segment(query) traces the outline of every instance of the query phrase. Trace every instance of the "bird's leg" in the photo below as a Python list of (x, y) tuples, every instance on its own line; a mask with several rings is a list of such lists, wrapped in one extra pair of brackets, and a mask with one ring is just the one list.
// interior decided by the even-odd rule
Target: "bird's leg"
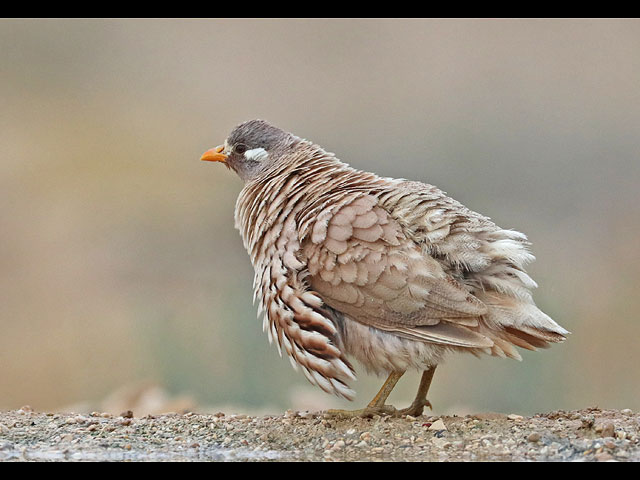
[(425, 406), (428, 406), (431, 410), (432, 406), (428, 399), (427, 401), (427, 396), (430, 386), (436, 367), (437, 366), (433, 366), (423, 372), (417, 394), (414, 400), (410, 406), (395, 412), (395, 416), (406, 415), (410, 415), (416, 417), (422, 415)]
[(388, 377), (379, 391), (369, 404), (363, 409), (348, 411), (350, 410), (328, 410), (326, 413), (330, 416), (345, 418), (362, 417), (371, 417), (374, 415), (394, 415), (396, 411), (395, 407), (385, 404), (386, 400), (397, 383), (404, 373), (405, 372), (392, 372)]

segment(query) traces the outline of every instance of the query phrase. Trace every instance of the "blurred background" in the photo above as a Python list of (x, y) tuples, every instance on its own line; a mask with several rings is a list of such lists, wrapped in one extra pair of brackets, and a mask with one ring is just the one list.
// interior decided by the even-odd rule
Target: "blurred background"
[[(313, 387), (269, 343), (251, 302), (252, 268), (233, 223), (233, 209), (242, 182), (224, 167), (198, 161), (202, 152), (222, 142), (236, 123), (260, 117), (325, 147), (356, 168), (434, 184), (502, 226), (526, 232), (538, 259), (528, 270), (540, 286), (534, 295), (539, 306), (573, 333), (565, 343), (540, 352), (523, 352), (524, 362), (459, 354), (437, 369), (430, 396), (437, 414), (494, 411), (523, 414), (593, 406), (640, 409), (640, 283), (640, 20), (553, 20), (287, 19), (31, 20), (3, 19), (0, 26), (0, 409), (15, 409), (27, 404), (40, 411), (132, 410), (137, 414), (187, 410), (235, 413), (278, 413), (287, 409), (356, 408), (368, 403), (383, 381), (359, 371), (356, 403), (341, 402)], [(398, 407), (413, 400), (419, 376), (414, 372), (402, 379), (391, 399)]]

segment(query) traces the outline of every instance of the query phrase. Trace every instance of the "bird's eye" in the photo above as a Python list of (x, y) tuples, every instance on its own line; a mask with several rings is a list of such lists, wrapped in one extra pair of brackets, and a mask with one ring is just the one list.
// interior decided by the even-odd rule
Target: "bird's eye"
[(236, 153), (240, 154), (244, 154), (247, 150), (247, 146), (244, 144), (237, 144), (234, 149)]

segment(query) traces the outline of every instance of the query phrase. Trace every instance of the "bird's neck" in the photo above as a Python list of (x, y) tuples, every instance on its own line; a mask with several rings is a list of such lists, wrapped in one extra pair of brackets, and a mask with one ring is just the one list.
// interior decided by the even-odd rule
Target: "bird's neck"
[(316, 146), (310, 145), (298, 150), (286, 158), (275, 164), (261, 175), (247, 182), (240, 193), (236, 203), (235, 224), (243, 239), (245, 247), (251, 256), (257, 255), (261, 240), (266, 234), (277, 235), (272, 228), (282, 223), (291, 214), (303, 220), (298, 227), (301, 238), (305, 236), (305, 227), (310, 225), (330, 197), (334, 201), (358, 191), (369, 193), (379, 187), (384, 180), (374, 174), (357, 170)]

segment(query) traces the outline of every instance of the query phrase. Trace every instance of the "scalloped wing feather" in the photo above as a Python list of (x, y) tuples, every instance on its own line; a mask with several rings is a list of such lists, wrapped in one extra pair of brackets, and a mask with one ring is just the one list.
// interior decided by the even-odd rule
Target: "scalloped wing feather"
[(359, 322), (406, 337), (446, 345), (485, 348), (494, 345), (487, 337), (470, 331), (467, 327), (477, 325), (477, 318), (488, 311), (485, 305), (445, 272), (437, 261), (423, 254), (415, 243), (406, 237), (399, 225), (379, 204), (374, 196), (364, 195), (338, 209), (325, 226), (314, 228), (314, 235), (302, 246), (310, 274), (310, 285), (328, 305)]

